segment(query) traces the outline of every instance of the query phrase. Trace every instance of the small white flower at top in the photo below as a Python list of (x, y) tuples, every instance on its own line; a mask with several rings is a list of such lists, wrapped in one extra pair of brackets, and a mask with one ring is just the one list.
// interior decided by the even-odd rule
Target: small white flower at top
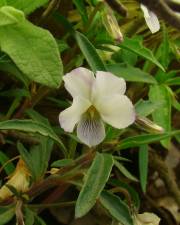
[(105, 137), (105, 129), (103, 121), (118, 129), (126, 128), (135, 121), (135, 111), (132, 103), (128, 97), (124, 95), (126, 88), (126, 83), (124, 79), (116, 76), (109, 72), (97, 71), (95, 75), (92, 71), (82, 67), (73, 70), (69, 73), (64, 76), (63, 79), (65, 83), (65, 87), (70, 94), (73, 98), (72, 106), (61, 112), (59, 116), (59, 121), (62, 128), (67, 132), (73, 132), (75, 126), (77, 123), (77, 135), (80, 140), (84, 143), (89, 146), (95, 146), (102, 142)]
[(140, 5), (140, 6), (144, 14), (144, 17), (147, 25), (152, 33), (157, 33), (155, 32), (159, 31), (160, 28), (160, 24), (158, 18), (155, 13), (148, 9), (145, 5), (141, 4)]

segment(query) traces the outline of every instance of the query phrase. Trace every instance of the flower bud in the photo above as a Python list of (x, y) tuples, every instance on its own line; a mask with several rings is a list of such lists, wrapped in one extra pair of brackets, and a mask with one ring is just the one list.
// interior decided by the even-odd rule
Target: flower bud
[(145, 117), (141, 117), (137, 116), (136, 119), (136, 124), (141, 128), (144, 130), (146, 130), (152, 132), (160, 133), (164, 132), (164, 129), (160, 126), (156, 124), (147, 118)]
[(123, 34), (122, 34), (118, 23), (115, 16), (114, 15), (112, 10), (107, 6), (107, 9), (105, 9), (103, 14), (102, 16), (102, 20), (105, 27), (110, 36), (117, 42), (120, 43), (123, 41)]

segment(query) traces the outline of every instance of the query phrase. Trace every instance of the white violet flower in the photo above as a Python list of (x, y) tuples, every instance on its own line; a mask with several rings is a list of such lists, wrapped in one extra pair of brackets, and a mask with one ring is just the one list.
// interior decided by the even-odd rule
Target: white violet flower
[(145, 5), (141, 4), (140, 5), (140, 6), (144, 14), (144, 17), (147, 25), (152, 33), (157, 33), (155, 32), (159, 31), (160, 28), (160, 24), (158, 18), (155, 13), (148, 9)]
[(61, 112), (59, 116), (59, 121), (62, 128), (67, 132), (72, 132), (77, 123), (77, 135), (80, 140), (84, 143), (89, 146), (95, 146), (102, 142), (105, 137), (105, 129), (103, 121), (107, 123), (116, 128), (121, 129), (127, 127), (135, 121), (135, 111), (132, 103), (128, 97), (124, 95), (126, 88), (126, 84), (124, 78), (119, 78), (109, 72), (97, 71), (95, 77), (93, 72), (83, 67), (80, 67), (73, 70), (69, 73), (64, 76), (63, 79), (65, 83), (65, 87), (70, 94), (73, 98), (72, 106)]

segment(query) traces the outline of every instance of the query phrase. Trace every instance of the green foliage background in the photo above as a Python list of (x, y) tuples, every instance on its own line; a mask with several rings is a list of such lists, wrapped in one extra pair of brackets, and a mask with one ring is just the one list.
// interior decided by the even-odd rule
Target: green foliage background
[[(63, 222), (58, 216), (64, 213), (61, 209), (68, 207), (73, 210), (72, 220), (94, 212), (97, 224), (104, 224), (104, 217), (107, 224), (116, 224), (133, 225), (133, 218), (138, 211), (142, 212), (150, 210), (156, 212), (166, 224), (172, 224), (170, 219), (164, 217), (164, 212), (151, 204), (153, 200), (150, 187), (154, 181), (152, 176), (156, 170), (166, 185), (166, 188), (176, 203), (180, 204), (178, 185), (171, 175), (171, 171), (166, 164), (166, 156), (171, 154), (172, 149), (177, 148), (180, 139), (179, 122), (179, 115), (180, 105), (178, 101), (179, 87), (180, 34), (177, 29), (160, 19), (161, 27), (160, 31), (152, 35), (145, 23), (144, 18), (137, 1), (121, 1), (127, 9), (128, 16), (121, 15), (111, 9), (105, 1), (91, 0), (75, 0), (71, 1), (61, 0), (28, 0), (4, 1), (0, 0), (0, 70), (1, 74), (0, 85), (0, 163), (0, 179), (2, 187), (6, 182), (6, 177), (13, 174), (19, 157), (24, 161), (30, 175), (30, 185), (27, 193), (21, 193), (9, 186), (15, 197), (11, 197), (0, 203), (0, 224), (23, 224), (27, 225), (72, 224)], [(59, 126), (58, 117), (59, 113), (70, 105), (71, 98), (65, 90), (62, 81), (62, 76), (66, 73), (79, 66), (90, 68), (94, 73), (98, 70), (109, 71), (119, 77), (123, 77), (127, 82), (127, 94), (132, 101), (136, 108), (137, 119), (135, 124), (123, 130), (118, 130), (106, 125), (106, 140), (94, 149), (90, 149), (78, 140), (75, 133), (70, 134), (63, 131)], [(120, 29), (123, 36), (123, 41), (118, 39), (113, 31)], [(157, 125), (161, 126), (165, 131), (159, 132)], [(162, 169), (168, 171), (165, 177), (162, 173)], [(174, 185), (172, 189), (168, 184), (168, 180)], [(112, 16), (112, 21), (108, 20), (107, 15)], [(52, 222), (51, 217), (56, 218), (56, 222)], [(55, 208), (59, 210), (57, 214)]]

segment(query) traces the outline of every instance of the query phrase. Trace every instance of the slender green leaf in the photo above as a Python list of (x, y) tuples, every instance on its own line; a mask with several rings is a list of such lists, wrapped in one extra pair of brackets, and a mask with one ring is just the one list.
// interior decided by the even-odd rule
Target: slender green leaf
[(59, 87), (62, 78), (62, 64), (60, 58), (57, 44), (50, 32), (46, 30), (36, 26), (26, 20), (14, 25), (0, 27), (0, 44), (1, 50), (7, 54), (13, 61), (16, 65), (29, 79), (48, 86), (55, 88)]
[(58, 137), (54, 132), (51, 127), (49, 127), (39, 122), (31, 120), (21, 120), (15, 119), (13, 120), (9, 120), (1, 122), (0, 123), (0, 130), (17, 130), (21, 131), (34, 133), (38, 133), (44, 136), (48, 136), (52, 138), (52, 139), (58, 143), (63, 147), (64, 147), (63, 143), (61, 141)]
[(5, 167), (4, 165), (4, 169), (7, 175), (9, 175), (13, 172), (15, 168), (12, 162), (8, 162), (9, 159), (7, 155), (1, 151), (0, 152), (0, 164), (3, 166), (7, 161), (8, 163)]
[(12, 6), (16, 8), (25, 12), (25, 14), (29, 14), (35, 10), (36, 9), (42, 6), (48, 2), (48, 0), (6, 0), (7, 4)]
[(76, 6), (76, 7), (80, 14), (85, 25), (88, 21), (88, 18), (86, 9), (85, 4), (83, 0), (73, 0), (73, 1)]
[(146, 192), (147, 179), (148, 173), (148, 145), (142, 145), (141, 147), (140, 145), (139, 154), (139, 169), (140, 181), (141, 187), (144, 193)]
[(95, 48), (92, 44), (88, 39), (88, 38), (81, 33), (76, 31), (75, 36), (77, 42), (82, 52), (86, 59), (89, 64), (89, 65), (94, 72), (98, 71), (98, 70), (102, 71), (106, 71), (105, 65), (104, 64), (97, 52)]
[(166, 80), (166, 84), (171, 85), (175, 85), (179, 86), (180, 84), (180, 77), (176, 77), (174, 78), (173, 78)]
[(46, 137), (42, 137), (41, 135), (40, 140), (40, 144), (31, 147), (30, 152), (28, 152), (24, 146), (20, 143), (17, 144), (17, 147), (20, 153), (22, 158), (25, 162), (27, 166), (31, 172), (32, 177), (34, 181), (36, 181), (42, 178), (44, 175), (47, 169), (49, 160), (53, 145), (53, 140)]
[(19, 80), (24, 84), (27, 89), (28, 89), (28, 88), (30, 81), (19, 69), (11, 60), (10, 58), (2, 62), (0, 62), (0, 70), (6, 72), (11, 75), (18, 80)]
[(43, 116), (39, 113), (36, 111), (32, 109), (27, 109), (25, 113), (33, 120), (39, 122), (48, 126), (50, 126), (50, 124), (47, 118)]
[(159, 102), (152, 102), (148, 100), (143, 100), (141, 99), (136, 103), (135, 107), (136, 113), (140, 116), (145, 117), (153, 113), (154, 111), (160, 107), (162, 107), (162, 103), (158, 101)]
[(0, 224), (2, 225), (6, 225), (13, 217), (15, 213), (15, 209), (13, 207), (7, 208), (9, 209), (1, 208), (0, 206)]
[(133, 225), (133, 221), (131, 216), (130, 213), (128, 206), (117, 196), (110, 193), (106, 191), (104, 191), (101, 193), (100, 200), (101, 204), (104, 206), (113, 217), (124, 225)]
[(120, 77), (123, 77), (126, 81), (137, 82), (141, 82), (145, 83), (156, 84), (157, 82), (154, 77), (143, 71), (138, 68), (127, 65), (123, 63), (118, 63), (116, 64), (106, 65), (107, 70)]
[(140, 206), (140, 198), (138, 194), (132, 186), (128, 185), (128, 184), (116, 179), (111, 179), (109, 180), (111, 181), (107, 182), (115, 187), (119, 187), (123, 188), (127, 190), (131, 196), (132, 199), (134, 203), (136, 208), (138, 209)]
[(58, 160), (53, 162), (51, 165), (51, 167), (62, 167), (70, 165), (72, 165), (74, 161), (73, 159), (61, 159), (63, 160)]
[(25, 211), (24, 215), (25, 221), (25, 225), (34, 225), (35, 220), (34, 215), (35, 213), (31, 210), (29, 208), (25, 207), (24, 211)]
[(122, 142), (118, 145), (118, 149), (124, 149), (128, 148), (135, 147), (146, 144), (154, 143), (167, 138), (175, 135), (180, 134), (180, 131), (177, 130), (177, 131), (166, 132), (162, 134), (146, 134), (130, 137), (127, 138), (121, 141)]
[(163, 67), (157, 60), (150, 49), (148, 49), (141, 44), (143, 43), (139, 40), (135, 39), (130, 38), (132, 39), (126, 37), (122, 43), (120, 45), (121, 48), (129, 49), (128, 50), (133, 52), (141, 56), (150, 61), (156, 65), (161, 69), (164, 71), (164, 68)]
[[(167, 89), (164, 85), (154, 85), (150, 87), (149, 96), (150, 101), (156, 104), (158, 99), (158, 102), (162, 102), (162, 106), (157, 109), (152, 113), (154, 122), (163, 127), (166, 132), (171, 131), (171, 98), (169, 93)], [(168, 139), (164, 140), (161, 143), (165, 146), (163, 147), (168, 147), (170, 139), (169, 137)]]
[(95, 158), (91, 166), (88, 171), (84, 181), (84, 183), (77, 200), (75, 210), (75, 217), (78, 218), (84, 216), (94, 205), (105, 185), (110, 175), (113, 164), (113, 160), (112, 155), (108, 154), (103, 154), (97, 153)]
[(129, 179), (137, 182), (139, 180), (131, 174), (122, 164), (123, 163), (121, 163), (116, 160), (115, 159), (114, 164), (119, 170), (123, 175)]
[(166, 28), (164, 24), (163, 26), (163, 39), (161, 44), (159, 48), (160, 54), (160, 61), (164, 68), (167, 69), (170, 61), (170, 53), (169, 55), (170, 49), (168, 37), (168, 33)]

